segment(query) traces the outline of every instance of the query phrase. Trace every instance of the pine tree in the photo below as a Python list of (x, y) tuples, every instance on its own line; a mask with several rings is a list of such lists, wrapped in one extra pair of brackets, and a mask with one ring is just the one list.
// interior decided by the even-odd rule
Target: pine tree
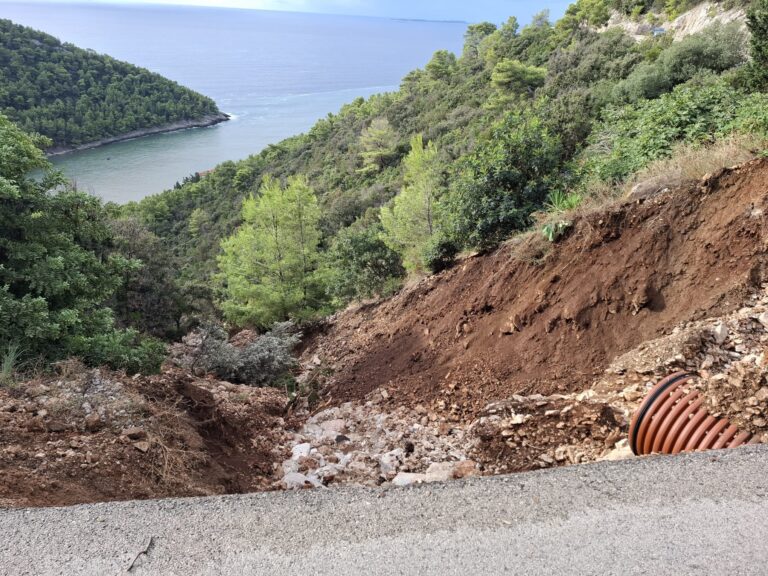
[(424, 252), (431, 240), (438, 230), (438, 200), (440, 193), (440, 178), (437, 159), (438, 153), (433, 141), (424, 146), (422, 135), (417, 135), (411, 141), (411, 151), (404, 160), (405, 172), (405, 184), (401, 192), (388, 207), (384, 207), (381, 212), (381, 222), (384, 229), (383, 240), (393, 250), (401, 255), (405, 268), (410, 272), (419, 273), (425, 271)]
[(258, 197), (251, 196), (243, 202), (243, 224), (236, 233), (222, 243), (223, 253), (219, 260), (220, 277), (224, 284), (224, 295), (221, 306), (227, 319), (239, 325), (270, 326), (273, 322), (308, 315), (322, 307), (324, 300), (315, 274), (319, 255), (318, 246), (320, 241), (319, 210), (316, 198), (305, 176), (291, 177), (285, 187), (275, 178), (265, 177)]

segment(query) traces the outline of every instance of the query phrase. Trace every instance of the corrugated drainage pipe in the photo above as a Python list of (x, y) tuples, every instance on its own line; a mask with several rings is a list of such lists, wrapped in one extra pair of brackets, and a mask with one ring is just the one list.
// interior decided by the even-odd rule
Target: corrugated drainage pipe
[(629, 442), (634, 455), (645, 455), (654, 453), (673, 454), (689, 451), (738, 447), (749, 442), (752, 434), (740, 431), (726, 419), (712, 417), (703, 406), (704, 400), (697, 391), (688, 391), (684, 385), (694, 376), (685, 372), (677, 372), (663, 379), (654, 386), (632, 418), (629, 431)]

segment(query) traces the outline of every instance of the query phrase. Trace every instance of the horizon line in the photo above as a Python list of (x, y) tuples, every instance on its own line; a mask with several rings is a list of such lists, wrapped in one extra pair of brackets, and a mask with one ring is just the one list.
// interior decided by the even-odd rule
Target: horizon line
[(216, 6), (204, 4), (171, 3), (163, 2), (139, 2), (131, 0), (76, 0), (64, 2), (58, 2), (51, 0), (0, 0), (0, 4), (17, 4), (21, 5), (38, 4), (66, 6), (97, 7), (159, 8), (227, 10), (257, 12), (268, 12), (286, 14), (301, 14), (323, 16), (330, 16), (360, 18), (367, 18), (408, 22), (415, 22), (470, 25), (470, 21), (458, 19), (443, 19), (417, 18), (393, 16), (381, 16), (334, 12), (316, 12), (300, 10), (285, 10), (265, 8), (236, 6)]

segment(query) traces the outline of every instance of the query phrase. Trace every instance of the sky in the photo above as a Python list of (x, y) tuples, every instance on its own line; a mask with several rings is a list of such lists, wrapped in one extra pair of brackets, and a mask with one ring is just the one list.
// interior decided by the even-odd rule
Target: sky
[[(545, 1), (517, 0), (75, 0), (79, 3), (156, 4), (171, 4), (226, 7), (358, 15), (384, 17), (441, 20), (455, 20), (471, 22), (486, 21), (501, 23), (509, 16), (515, 15), (522, 24), (526, 24), (534, 14), (548, 8), (553, 20), (558, 19), (573, 0), (549, 0)], [(44, 0), (60, 4), (73, 2), (73, 0)]]

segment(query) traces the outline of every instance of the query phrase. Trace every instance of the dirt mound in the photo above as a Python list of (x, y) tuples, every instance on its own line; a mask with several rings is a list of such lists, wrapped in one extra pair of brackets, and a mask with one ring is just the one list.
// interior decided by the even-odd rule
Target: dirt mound
[(122, 374), (70, 366), (58, 377), (28, 382), (11, 389), (0, 389), (0, 506), (46, 506), (130, 499), (234, 493), (273, 488), (273, 463), (285, 458), (285, 440), (292, 425), (284, 419), (288, 399), (275, 389), (260, 389), (201, 379), (173, 369), (154, 377), (127, 378)]
[(570, 234), (538, 262), (510, 257), (510, 247), (470, 259), (452, 270), (430, 278), (384, 302), (345, 311), (333, 317), (325, 335), (303, 354), (307, 363), (316, 355), (331, 374), (324, 382), (324, 398), (328, 404), (361, 399), (382, 387), (390, 405), (426, 404), (455, 421), (473, 419), (491, 402), (519, 394), (564, 394), (584, 390), (620, 355), (669, 332), (679, 323), (725, 314), (735, 309), (762, 282), (766, 252), (765, 232), (768, 185), (768, 160), (757, 160), (712, 176), (700, 183), (649, 198), (622, 204), (577, 220)]

